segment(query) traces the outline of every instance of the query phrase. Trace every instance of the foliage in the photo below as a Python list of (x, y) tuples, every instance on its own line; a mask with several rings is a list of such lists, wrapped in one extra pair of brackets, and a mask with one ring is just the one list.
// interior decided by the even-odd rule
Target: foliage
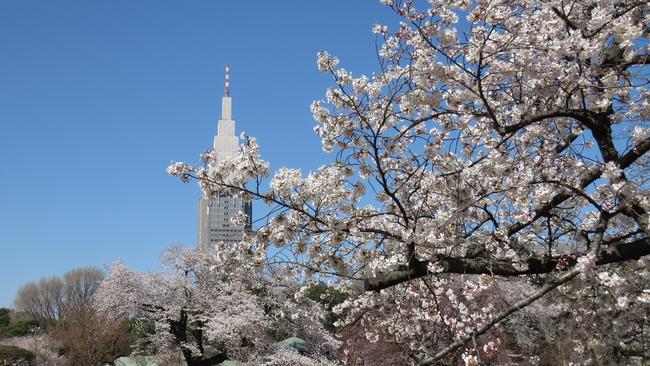
[(332, 310), (335, 306), (340, 304), (348, 298), (346, 294), (332, 287), (328, 286), (324, 282), (320, 282), (307, 287), (307, 297), (313, 301), (321, 303), (327, 311), (326, 317), (323, 321), (324, 326), (330, 331), (335, 331), (334, 323), (340, 318)]
[(150, 318), (144, 317), (131, 317), (128, 321), (128, 327), (129, 335), (136, 341), (142, 340), (144, 338), (154, 333), (155, 333), (155, 323)]
[(32, 331), (39, 326), (38, 321), (34, 320), (20, 320), (13, 323), (3, 327), (0, 327), (0, 338), (4, 338), (22, 336), (32, 334)]
[(31, 351), (17, 347), (13, 346), (0, 345), (0, 359), (5, 365), (8, 361), (10, 365), (27, 365), (34, 359), (34, 355)]
[(320, 282), (307, 287), (307, 297), (314, 301), (319, 302), (324, 305), (330, 308), (343, 302), (347, 298), (346, 294), (341, 292), (330, 286), (329, 286), (322, 282)]
[(16, 312), (6, 308), (0, 308), (0, 338), (6, 338), (10, 337), (23, 336), (28, 334), (32, 334), (33, 329), (38, 328), (38, 321), (18, 316)]
[(9, 325), (11, 319), (10, 318), (10, 314), (11, 310), (7, 308), (0, 308), (0, 327), (4, 327), (8, 325)]
[[(333, 153), (332, 162), (304, 175), (299, 169), (279, 168), (266, 189), (263, 185), (270, 173), (254, 138), (245, 138), (238, 156), (219, 162), (213, 152), (204, 155), (207, 169), (174, 162), (167, 171), (185, 181), (196, 178), (206, 196), (221, 190), (266, 202), (277, 214), (241, 244), (255, 256), (299, 279), (338, 278), (342, 291), (362, 281), (367, 292), (350, 298), (336, 308), (347, 314), (340, 327), (361, 322), (373, 325), (363, 329), (369, 340), (389, 339), (407, 351), (411, 363), (422, 365), (445, 361), (476, 364), (499, 353), (500, 334), (492, 328), (540, 299), (559, 308), (569, 329), (584, 327), (570, 354), (571, 362), (588, 363), (629, 362), (649, 356), (642, 346), (650, 295), (647, 256), (650, 252), (650, 199), (648, 169), (650, 94), (647, 85), (649, 4), (645, 2), (503, 0), (491, 1), (381, 1), (402, 20), (392, 32), (387, 25), (374, 25), (380, 69), (371, 75), (356, 75), (340, 66), (340, 60), (325, 51), (318, 54), (317, 67), (335, 80), (324, 100), (313, 102), (312, 109), (324, 150)], [(498, 305), (487, 300), (509, 278), (519, 278), (524, 293), (514, 292)], [(580, 302), (566, 302), (563, 296), (548, 295), (557, 289)], [(616, 331), (609, 338), (601, 331), (614, 322)], [(534, 278), (540, 286), (531, 285), (527, 278)]]

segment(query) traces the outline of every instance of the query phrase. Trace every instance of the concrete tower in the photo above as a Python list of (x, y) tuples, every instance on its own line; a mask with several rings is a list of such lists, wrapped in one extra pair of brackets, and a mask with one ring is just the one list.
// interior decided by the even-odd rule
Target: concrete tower
[[(224, 192), (219, 192), (208, 198), (204, 197), (199, 200), (198, 225), (198, 246), (202, 249), (209, 248), (221, 242), (228, 244), (234, 244), (242, 240), (245, 231), (250, 229), (252, 225), (252, 204), (238, 196), (228, 194)], [(216, 155), (217, 161), (221, 161), (238, 153), (239, 139), (237, 135), (235, 122), (232, 118), (232, 99), (230, 95), (229, 78), (229, 66), (226, 64), (226, 79), (225, 94), (222, 98), (221, 118), (218, 122), (217, 133), (214, 139), (213, 148)], [(248, 222), (244, 229), (234, 226), (230, 220), (240, 212), (247, 214)]]

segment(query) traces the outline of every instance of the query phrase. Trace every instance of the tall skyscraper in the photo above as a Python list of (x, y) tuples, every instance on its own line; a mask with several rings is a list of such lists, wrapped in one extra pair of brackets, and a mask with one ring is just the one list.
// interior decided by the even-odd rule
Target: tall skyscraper
[[(225, 192), (217, 192), (211, 197), (204, 197), (199, 200), (198, 221), (198, 244), (201, 249), (209, 248), (221, 242), (228, 244), (234, 244), (241, 241), (246, 230), (250, 230), (252, 225), (252, 203), (239, 196), (229, 194)], [(239, 138), (236, 134), (236, 127), (235, 122), (232, 118), (232, 99), (230, 95), (229, 78), (229, 66), (226, 64), (226, 79), (225, 94), (222, 98), (221, 118), (218, 122), (217, 133), (214, 139), (213, 148), (218, 162), (238, 153), (239, 143)], [(247, 225), (243, 228), (235, 226), (230, 220), (240, 212), (244, 212), (247, 216)]]

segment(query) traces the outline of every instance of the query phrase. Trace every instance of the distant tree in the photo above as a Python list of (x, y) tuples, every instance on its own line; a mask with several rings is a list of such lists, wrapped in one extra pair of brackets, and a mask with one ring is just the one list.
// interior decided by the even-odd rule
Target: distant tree
[(48, 278), (43, 278), (35, 282), (31, 282), (24, 285), (19, 289), (14, 303), (17, 310), (22, 311), (36, 319), (43, 324), (44, 327), (56, 320), (60, 319), (63, 314), (64, 299), (63, 288), (63, 281), (58, 277), (50, 277)]
[(164, 353), (180, 348), (189, 366), (213, 365), (228, 359), (235, 359), (263, 364), (267, 354), (274, 353), (273, 343), (287, 336), (297, 336), (307, 341), (315, 358), (332, 356), (339, 343), (323, 327), (320, 322), (325, 314), (318, 304), (308, 299), (301, 293), (294, 297), (289, 290), (291, 283), (285, 278), (283, 287), (276, 286), (267, 280), (254, 258), (246, 255), (244, 251), (238, 254), (238, 248), (222, 248), (211, 252), (173, 247), (162, 256), (164, 270), (158, 273), (140, 274), (120, 263), (109, 267), (109, 275), (102, 285), (98, 295), (98, 304), (102, 312), (122, 317), (133, 317), (149, 319), (153, 322), (154, 331), (146, 331), (137, 346), (141, 349)]
[(126, 319), (121, 320), (111, 316), (104, 315), (91, 306), (79, 306), (72, 309), (68, 309), (65, 319), (59, 320), (49, 330), (49, 335), (56, 340), (63, 348), (59, 351), (64, 354), (70, 366), (79, 366), (102, 365), (112, 362), (118, 357), (130, 354), (130, 346), (131, 342), (128, 331), (128, 325)]
[(94, 294), (105, 276), (100, 269), (91, 267), (70, 270), (64, 274), (62, 278), (55, 276), (28, 283), (19, 288), (15, 301), (16, 309), (24, 312), (43, 322), (45, 326), (54, 321), (63, 319), (67, 316), (67, 312), (76, 313), (78, 308), (86, 308), (91, 306)]
[[(130, 353), (130, 341), (126, 319), (121, 319), (98, 312), (94, 305), (96, 293), (105, 275), (99, 268), (88, 267), (70, 270), (64, 274), (62, 278), (54, 276), (23, 285), (19, 290), (15, 302), (16, 308), (33, 317), (61, 347), (60, 352), (64, 353), (70, 365), (100, 365), (106, 362), (111, 362), (118, 356)], [(26, 326), (31, 324), (31, 329), (35, 328), (35, 322), (18, 322), (12, 329), (15, 336)]]
[(86, 308), (93, 304), (95, 294), (104, 278), (104, 274), (102, 270), (94, 267), (88, 267), (70, 270), (63, 275), (63, 299), (65, 310), (75, 312), (80, 308)]

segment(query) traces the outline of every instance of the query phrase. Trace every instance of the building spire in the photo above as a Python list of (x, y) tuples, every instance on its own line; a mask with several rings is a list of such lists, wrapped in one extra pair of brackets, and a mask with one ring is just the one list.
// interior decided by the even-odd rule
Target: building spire
[(225, 94), (222, 98), (221, 109), (221, 117), (217, 124), (217, 134), (215, 137), (213, 147), (217, 154), (217, 160), (219, 161), (223, 160), (227, 157), (236, 155), (238, 151), (239, 140), (236, 134), (236, 129), (235, 122), (232, 118), (232, 97), (228, 94), (230, 93), (229, 76), (229, 65), (226, 65)]
[(225, 83), (225, 94), (222, 98), (222, 107), (221, 120), (232, 120), (232, 103), (230, 95), (230, 71), (229, 66), (230, 65), (226, 64)]
[(226, 64), (225, 75), (225, 95), (228, 96), (229, 96), (230, 92), (229, 79), (229, 73), (230, 73), (228, 64)]

